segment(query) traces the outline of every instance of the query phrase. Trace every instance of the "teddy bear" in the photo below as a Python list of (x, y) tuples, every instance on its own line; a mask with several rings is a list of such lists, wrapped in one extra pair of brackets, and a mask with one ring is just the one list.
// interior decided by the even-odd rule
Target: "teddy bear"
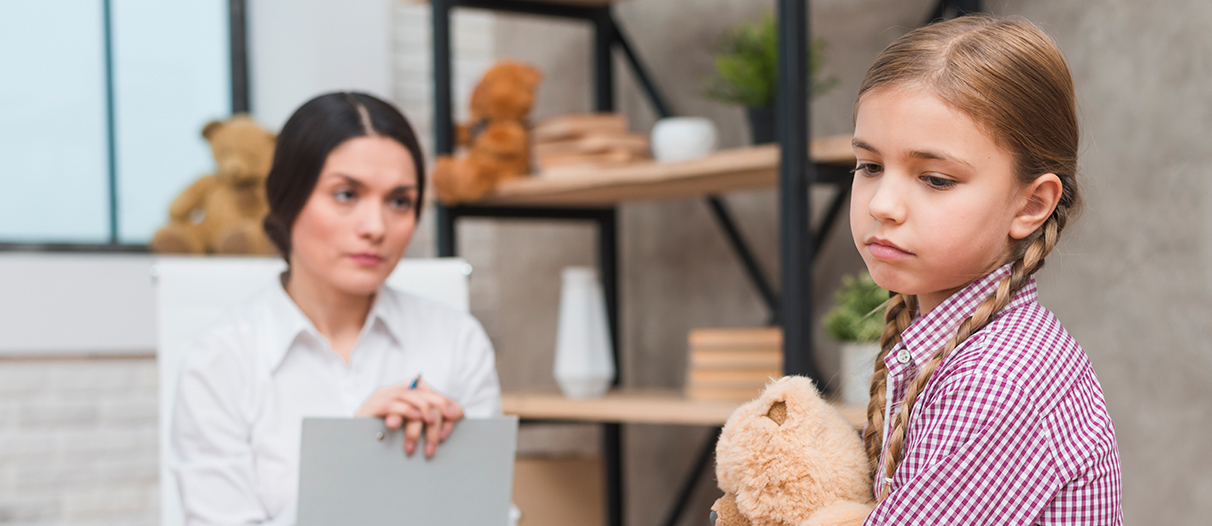
[(458, 126), (456, 133), (457, 145), (464, 148), (458, 156), (438, 156), (433, 173), (434, 188), (440, 201), (449, 205), (480, 199), (504, 180), (522, 176), (530, 172), (530, 135), (526, 121), (533, 105), (536, 91), (542, 77), (541, 71), (522, 63), (505, 60), (497, 63), (486, 72), (472, 93), (470, 103), (470, 123)]
[(158, 253), (201, 254), (276, 254), (275, 249), (263, 231), (262, 222), (268, 210), (265, 192), (265, 180), (272, 164), (276, 135), (265, 130), (247, 115), (239, 114), (225, 121), (212, 121), (203, 128), (202, 135), (210, 144), (218, 168), (214, 173), (199, 178), (177, 196), (169, 207), (169, 223), (156, 232), (150, 244), (151, 249)]
[(716, 474), (719, 486), (725, 493), (712, 507), (710, 520), (714, 526), (860, 526), (874, 507), (869, 462), (857, 430), (821, 397), (809, 378), (788, 376), (769, 383), (760, 397), (739, 407), (726, 422), (716, 446)]

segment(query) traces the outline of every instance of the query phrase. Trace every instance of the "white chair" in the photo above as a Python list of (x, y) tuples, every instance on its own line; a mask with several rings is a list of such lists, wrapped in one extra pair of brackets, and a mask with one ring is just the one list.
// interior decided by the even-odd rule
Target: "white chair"
[[(178, 379), (188, 351), (225, 312), (241, 304), (277, 280), (285, 265), (280, 258), (250, 257), (156, 257), (151, 270), (156, 289), (157, 315), (157, 355), (159, 378), (159, 413), (161, 526), (179, 526), (185, 522), (177, 487), (170, 469), (170, 431)], [(470, 265), (462, 259), (446, 259), (402, 259), (386, 283), (394, 288), (447, 304), (468, 313)]]

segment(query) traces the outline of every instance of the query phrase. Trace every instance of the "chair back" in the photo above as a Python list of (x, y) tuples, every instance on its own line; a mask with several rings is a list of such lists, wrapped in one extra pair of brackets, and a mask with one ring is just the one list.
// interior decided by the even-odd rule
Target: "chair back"
[[(179, 526), (185, 523), (175, 479), (171, 471), (171, 425), (178, 380), (188, 352), (198, 340), (228, 312), (276, 282), (286, 265), (280, 258), (260, 257), (211, 257), (166, 256), (154, 258), (151, 271), (155, 284), (157, 357), (159, 377), (159, 417), (161, 522), (162, 526)], [(429, 259), (401, 259), (386, 283), (393, 288), (447, 304), (463, 312), (469, 312), (469, 278), (472, 268), (464, 260), (455, 258)]]

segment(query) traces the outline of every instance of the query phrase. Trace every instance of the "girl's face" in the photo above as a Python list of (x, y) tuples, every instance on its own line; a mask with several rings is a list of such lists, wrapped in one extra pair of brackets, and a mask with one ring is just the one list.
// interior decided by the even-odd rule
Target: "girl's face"
[(1013, 157), (1004, 150), (969, 117), (925, 89), (892, 86), (867, 92), (857, 110), (853, 146), (858, 162), (851, 199), (850, 217), (853, 238), (875, 282), (888, 290), (917, 296), (922, 313), (927, 312), (960, 288), (1007, 262), (1013, 238), (1031, 233), (1020, 233), (1015, 221), (1029, 198), (1013, 175)]
[(375, 293), (391, 273), (411, 239), (416, 225), (417, 176), (412, 156), (407, 149), (393, 139), (379, 136), (364, 136), (349, 139), (331, 151), (320, 173), (315, 188), (297, 217), (291, 232), (291, 280), (302, 279), (326, 284), (342, 293), (353, 295), (369, 295)]

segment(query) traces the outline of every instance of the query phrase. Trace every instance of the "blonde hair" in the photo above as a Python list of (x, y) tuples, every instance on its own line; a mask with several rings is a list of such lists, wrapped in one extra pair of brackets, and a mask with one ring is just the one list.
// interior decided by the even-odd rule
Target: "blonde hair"
[[(909, 86), (926, 89), (968, 115), (1013, 156), (1015, 176), (1023, 186), (1050, 172), (1061, 180), (1062, 192), (1058, 205), (1040, 228), (1015, 244), (1011, 253), (1012, 267), (993, 292), (979, 304), (974, 313), (960, 323), (956, 334), (925, 363), (910, 386), (888, 432), (885, 478), (891, 479), (903, 458), (909, 418), (915, 403), (932, 375), (957, 346), (988, 324), (1041, 267), (1056, 243), (1062, 230), (1080, 208), (1077, 179), (1078, 126), (1073, 82), (1067, 63), (1054, 42), (1037, 27), (1023, 19), (1000, 19), (981, 15), (967, 16), (922, 27), (902, 37), (881, 52), (863, 80), (855, 106), (855, 113), (867, 93), (880, 88)], [(885, 358), (911, 324), (917, 309), (917, 297), (892, 292), (885, 315), (885, 325), (871, 386), (867, 428), (863, 437), (872, 471), (878, 470), (883, 444), (884, 410), (887, 399)], [(883, 499), (891, 489), (885, 484)]]

